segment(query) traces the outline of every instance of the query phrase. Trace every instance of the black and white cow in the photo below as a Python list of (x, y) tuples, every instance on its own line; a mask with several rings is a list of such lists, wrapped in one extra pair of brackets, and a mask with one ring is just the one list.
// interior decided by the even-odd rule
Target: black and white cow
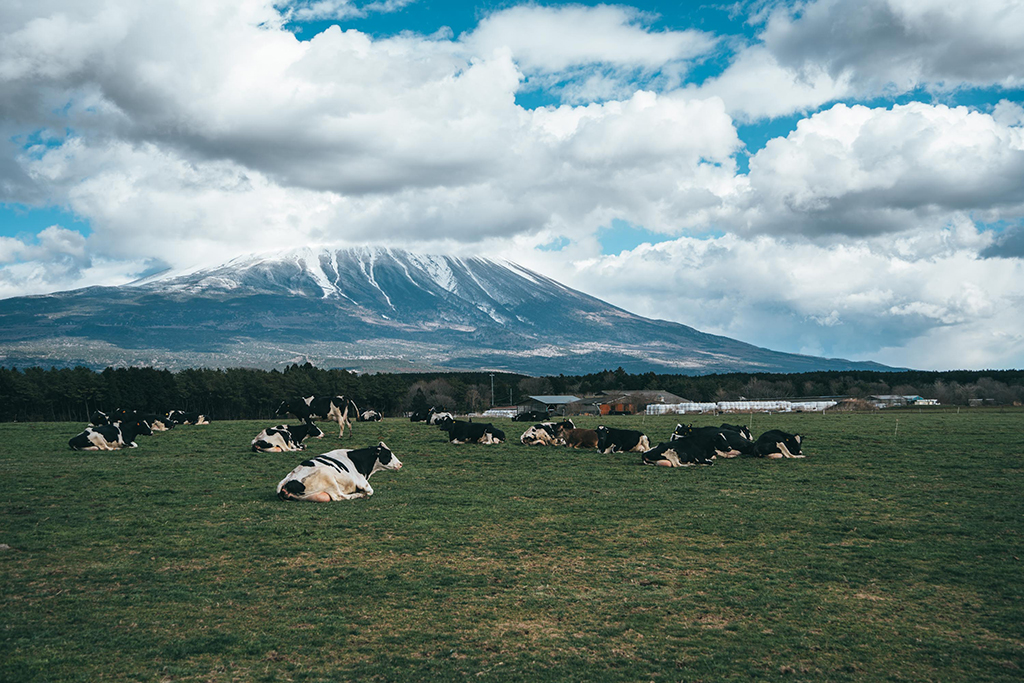
[(698, 465), (714, 465), (715, 451), (710, 445), (702, 440), (687, 437), (664, 442), (653, 448), (641, 453), (641, 463), (649, 465), (672, 467), (682, 467)]
[(141, 419), (148, 423), (154, 432), (160, 432), (169, 430), (175, 426), (175, 422), (171, 420), (165, 415), (160, 415), (152, 413), (137, 414), (137, 419)]
[(564, 439), (559, 434), (559, 427), (566, 429), (572, 429), (576, 427), (571, 420), (566, 420), (560, 423), (547, 422), (535, 424), (524, 432), (521, 436), (521, 443), (528, 446), (539, 445), (565, 445)]
[(609, 428), (605, 426), (600, 426), (596, 429), (598, 436), (597, 450), (603, 453), (626, 452), (643, 452), (651, 449), (648, 437), (640, 431)]
[(424, 410), (415, 411), (410, 414), (410, 422), (424, 422), (428, 420), (431, 414), (435, 412), (435, 407), (429, 407), (428, 409)]
[(505, 439), (505, 433), (489, 423), (477, 423), (458, 421), (449, 418), (444, 420), (438, 425), (440, 430), (448, 433), (450, 443), (457, 444), (473, 443), (488, 444), (502, 443)]
[(370, 497), (374, 492), (368, 481), (369, 477), (377, 471), (401, 469), (402, 464), (382, 440), (377, 446), (358, 450), (346, 449), (334, 450), (304, 461), (285, 477), (277, 486), (277, 496), (283, 500), (296, 500), (318, 502), (326, 502)]
[(188, 412), (180, 410), (172, 410), (167, 413), (167, 418), (176, 424), (181, 425), (206, 425), (210, 423), (210, 418), (203, 414), (195, 412)]
[(549, 417), (547, 413), (539, 411), (526, 411), (517, 414), (512, 419), (512, 421), (521, 422), (530, 422), (544, 420)]
[(96, 410), (91, 414), (89, 426), (95, 427), (110, 424), (110, 420), (108, 415), (102, 411)]
[(433, 412), (433, 408), (426, 421), (430, 425), (439, 425), (447, 420), (456, 420), (453, 414), (449, 412)]
[(300, 425), (281, 425), (264, 429), (253, 439), (251, 444), (253, 452), (282, 452), (303, 450), (307, 447), (302, 443), (306, 438), (322, 438), (325, 434), (313, 423), (304, 423)]
[(723, 423), (720, 427), (724, 430), (728, 430), (736, 432), (740, 434), (749, 441), (754, 441), (751, 433), (747, 427), (740, 425), (734, 425)]
[(380, 412), (373, 410), (367, 410), (359, 413), (357, 421), (362, 422), (375, 422), (382, 421), (383, 417)]
[(714, 444), (717, 456), (724, 458), (733, 458), (742, 454), (753, 455), (753, 443), (738, 432), (718, 427), (696, 427), (678, 424), (670, 439), (693, 438)]
[(790, 434), (780, 430), (771, 430), (762, 434), (754, 444), (753, 455), (757, 457), (765, 457), (773, 459), (790, 458), (806, 458), (802, 453), (802, 436), (798, 434)]
[(310, 396), (283, 401), (276, 411), (276, 415), (284, 416), (290, 413), (308, 423), (314, 420), (329, 420), (335, 422), (339, 425), (339, 438), (343, 437), (346, 425), (351, 429), (352, 419), (360, 413), (354, 401), (343, 396), (323, 397)]
[(73, 450), (117, 450), (123, 448), (134, 448), (138, 445), (133, 441), (138, 435), (152, 436), (152, 431), (147, 422), (140, 420), (130, 422), (116, 423), (94, 427), (88, 427), (82, 432), (69, 440), (68, 445)]

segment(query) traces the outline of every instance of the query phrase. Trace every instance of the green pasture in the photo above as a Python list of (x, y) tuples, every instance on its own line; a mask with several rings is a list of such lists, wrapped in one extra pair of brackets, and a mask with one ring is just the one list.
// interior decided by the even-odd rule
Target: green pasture
[[(638, 456), (521, 446), (517, 439), (524, 426), (497, 419), (511, 439), (498, 446), (451, 446), (437, 429), (399, 419), (356, 425), (354, 437), (314, 439), (307, 454), (385, 441), (404, 462), (403, 470), (373, 475), (374, 496), (367, 500), (321, 504), (280, 502), (274, 487), (304, 456), (249, 453), (249, 441), (267, 422), (221, 422), (139, 438), (137, 450), (95, 453), (71, 452), (65, 442), (83, 426), (65, 423), (0, 424), (0, 542), (11, 548), (0, 552), (0, 681), (736, 681), (1018, 681), (1024, 679), (1024, 410), (962, 412), (729, 416), (760, 432), (773, 427), (805, 434), (806, 460), (725, 459), (712, 467), (675, 469), (640, 466)], [(667, 438), (678, 419), (610, 417), (605, 424), (644, 429), (655, 443)], [(727, 417), (691, 419), (695, 424), (717, 424)]]

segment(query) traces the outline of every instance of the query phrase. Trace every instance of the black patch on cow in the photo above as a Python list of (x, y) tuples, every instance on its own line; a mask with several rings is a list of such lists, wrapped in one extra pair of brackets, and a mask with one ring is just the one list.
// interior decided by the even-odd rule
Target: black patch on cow
[(296, 496), (300, 496), (305, 493), (305, 486), (299, 481), (294, 479), (287, 481), (278, 494), (279, 498), (285, 500), (289, 499), (286, 493)]
[(321, 464), (325, 464), (332, 467), (338, 471), (342, 471), (349, 472), (349, 469), (340, 461), (334, 458), (324, 455), (320, 455), (313, 459)]

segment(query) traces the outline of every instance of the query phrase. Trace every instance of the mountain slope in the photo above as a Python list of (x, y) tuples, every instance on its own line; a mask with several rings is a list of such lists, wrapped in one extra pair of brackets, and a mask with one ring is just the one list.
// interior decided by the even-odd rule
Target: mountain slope
[(215, 268), (182, 274), (163, 274), (120, 287), (96, 287), (42, 296), (0, 300), (0, 363), (67, 365), (149, 364), (163, 367), (218, 366), (278, 367), (297, 360), (364, 370), (497, 369), (536, 374), (580, 373), (621, 366), (632, 372), (650, 371), (695, 374), (736, 371), (785, 372), (837, 369), (886, 369), (884, 365), (779, 353), (720, 336), (706, 334), (681, 324), (642, 318), (507, 261), (416, 254), (399, 250), (370, 248), (322, 250), (303, 248), (281, 254), (243, 257)]

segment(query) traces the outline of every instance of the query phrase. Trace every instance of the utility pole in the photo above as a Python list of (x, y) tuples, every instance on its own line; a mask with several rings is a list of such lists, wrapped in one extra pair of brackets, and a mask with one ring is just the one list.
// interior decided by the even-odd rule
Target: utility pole
[(491, 386), (491, 407), (493, 408), (495, 404), (494, 391), (494, 374), (490, 372)]

